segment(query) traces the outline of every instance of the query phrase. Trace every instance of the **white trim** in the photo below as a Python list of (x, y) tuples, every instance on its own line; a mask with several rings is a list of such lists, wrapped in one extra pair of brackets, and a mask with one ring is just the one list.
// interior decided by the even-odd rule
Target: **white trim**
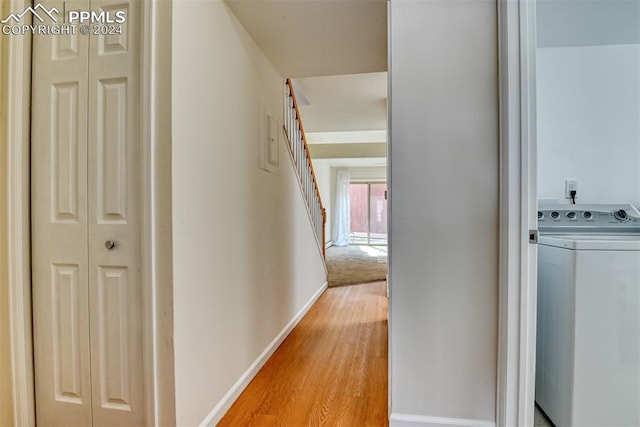
[(328, 287), (328, 283), (326, 281), (321, 287), (302, 308), (281, 331), (250, 366), (222, 398), (201, 423), (199, 427), (214, 427), (219, 422), (250, 382), (291, 332)]
[(389, 427), (416, 427), (420, 426), (427, 427), (496, 427), (496, 423), (489, 421), (453, 418), (437, 417), (397, 413), (392, 413), (389, 420)]
[(154, 130), (154, 106), (152, 102), (155, 93), (149, 74), (152, 68), (152, 60), (153, 50), (152, 43), (146, 35), (150, 34), (152, 22), (151, 13), (154, 4), (145, 2), (141, 6), (142, 29), (140, 70), (141, 86), (141, 109), (140, 113), (141, 125), (141, 185), (142, 189), (141, 208), (141, 252), (142, 312), (143, 310), (142, 326), (144, 380), (145, 422), (149, 425), (156, 425), (157, 415), (157, 386), (154, 380), (154, 373), (156, 369), (156, 351), (153, 338), (156, 327), (155, 318), (156, 314), (154, 305), (155, 295), (153, 284), (156, 280), (154, 268), (153, 227), (154, 219), (152, 185), (152, 171), (155, 166), (150, 152)]
[(519, 328), (513, 326), (519, 319), (520, 271), (520, 165), (520, 93), (519, 28), (519, 3), (507, 0), (498, 0), (498, 23), (500, 126), (500, 156), (501, 160), (500, 183), (499, 292), (498, 358), (496, 404), (496, 416), (498, 426), (517, 426), (519, 409), (518, 404)]
[(536, 333), (537, 281), (537, 247), (528, 242), (529, 230), (537, 229), (537, 155), (536, 132), (537, 128), (536, 109), (536, 0), (519, 0), (524, 3), (520, 10), (520, 27), (521, 111), (521, 156), (522, 178), (520, 183), (521, 197), (521, 228), (519, 232), (521, 249), (520, 274), (520, 305), (521, 309), (519, 321), (520, 334), (519, 397), (519, 425), (534, 425), (535, 377)]
[[(7, 253), (11, 358), (14, 423), (16, 427), (35, 427), (35, 410), (31, 316), (30, 203), (29, 147), (30, 136), (31, 36), (25, 35), (21, 37), (14, 36), (8, 37), (8, 46), (7, 123), (7, 211), (7, 225), (8, 249)], [(29, 0), (10, 0), (8, 12), (18, 12), (31, 5)]]
[(533, 425), (534, 386), (535, 380), (535, 324), (536, 284), (535, 280), (536, 250), (528, 241), (528, 230), (537, 227), (536, 211), (535, 92), (535, 0), (498, 0), (500, 108), (500, 151), (501, 155), (499, 267), (500, 271), (499, 306), (499, 330), (496, 409), (497, 425), (501, 427)]
[(143, 301), (143, 348), (145, 407), (145, 425), (154, 426), (175, 424), (175, 392), (173, 372), (173, 345), (167, 338), (172, 336), (172, 302), (165, 296), (172, 294), (171, 249), (171, 226), (170, 185), (165, 184), (171, 180), (170, 156), (171, 148), (171, 110), (170, 106), (171, 92), (170, 41), (161, 40), (171, 35), (171, 2), (151, 0), (142, 4), (141, 57), (140, 69), (141, 83), (141, 169), (142, 255), (141, 262)]
[(333, 240), (329, 240), (329, 241), (325, 243), (325, 249), (327, 249), (332, 246), (333, 246), (334, 243)]
[(392, 46), (392, 12), (391, 1), (387, 1), (387, 44), (388, 48), (387, 59), (387, 166), (387, 242), (388, 246), (387, 251), (388, 262), (386, 280), (387, 308), (387, 329), (388, 333), (387, 340), (387, 371), (388, 375), (387, 384), (387, 393), (388, 397), (387, 408), (387, 415), (389, 418), (392, 413), (393, 377), (393, 354), (392, 319), (394, 318), (392, 308), (393, 306), (392, 301), (393, 285), (391, 282), (393, 263), (393, 228), (392, 223), (393, 211), (392, 196), (393, 198), (392, 183), (392, 149), (393, 145), (392, 134)]

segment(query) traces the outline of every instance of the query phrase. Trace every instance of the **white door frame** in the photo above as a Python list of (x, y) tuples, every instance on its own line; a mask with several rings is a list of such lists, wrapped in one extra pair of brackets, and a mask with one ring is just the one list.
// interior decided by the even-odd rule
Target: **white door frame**
[[(7, 144), (7, 270), (9, 305), (10, 353), (12, 376), (13, 406), (14, 426), (35, 426), (35, 405), (33, 383), (33, 354), (31, 320), (30, 215), (30, 180), (29, 159), (30, 131), (31, 41), (30, 37), (16, 37), (10, 36), (6, 44), (7, 52), (7, 126), (5, 139)], [(30, 5), (29, 0), (10, 0), (5, 13), (20, 11)]]
[(534, 421), (536, 329), (536, 267), (537, 247), (529, 242), (529, 230), (537, 230), (536, 147), (536, 96), (535, 67), (536, 31), (535, 0), (498, 0), (499, 68), (500, 98), (500, 164), (501, 169), (500, 192), (500, 264), (498, 368), (496, 422), (498, 427), (533, 426)]
[[(150, 0), (143, 3), (141, 83), (142, 99), (141, 141), (142, 151), (142, 225), (143, 349), (145, 384), (146, 425), (175, 425), (175, 405), (173, 367), (173, 337), (171, 242), (171, 22), (172, 1)], [(35, 413), (31, 297), (30, 227), (30, 134), (31, 36), (8, 36), (7, 47), (7, 187), (7, 214), (9, 311), (14, 423), (16, 427), (35, 427)], [(6, 13), (22, 11), (31, 4), (31, 0), (9, 0)]]

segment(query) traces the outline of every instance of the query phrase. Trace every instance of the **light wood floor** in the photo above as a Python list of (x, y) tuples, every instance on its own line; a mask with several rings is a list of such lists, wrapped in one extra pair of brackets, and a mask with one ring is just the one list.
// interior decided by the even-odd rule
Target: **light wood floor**
[(370, 284), (331, 288), (325, 292), (248, 386), (217, 426), (260, 426), (387, 426), (387, 301), (384, 281)]

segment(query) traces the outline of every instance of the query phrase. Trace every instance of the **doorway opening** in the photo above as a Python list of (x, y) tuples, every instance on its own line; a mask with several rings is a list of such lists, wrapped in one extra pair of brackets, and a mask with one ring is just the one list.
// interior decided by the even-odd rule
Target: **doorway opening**
[(388, 246), (387, 202), (386, 204), (387, 186), (387, 182), (351, 182), (350, 187), (350, 244), (355, 245), (384, 246)]
[(372, 282), (385, 280), (388, 272), (388, 230), (387, 185), (386, 181), (357, 180), (351, 180), (348, 185), (348, 199), (346, 204), (348, 208), (348, 216), (341, 218), (349, 220), (344, 227), (348, 230), (348, 244), (331, 246), (327, 251), (327, 266), (329, 274), (329, 286), (337, 286)]
[(574, 2), (566, 3), (539, 1), (535, 3), (535, 95), (528, 106), (536, 112), (536, 167), (532, 199), (538, 202), (538, 262), (528, 264), (537, 274), (536, 283), (531, 283), (538, 310), (529, 334), (535, 337), (535, 425), (638, 425), (640, 421), (639, 399), (640, 335), (640, 214), (637, 210), (640, 200), (640, 130), (637, 119), (640, 114), (640, 33), (640, 7), (637, 2)]

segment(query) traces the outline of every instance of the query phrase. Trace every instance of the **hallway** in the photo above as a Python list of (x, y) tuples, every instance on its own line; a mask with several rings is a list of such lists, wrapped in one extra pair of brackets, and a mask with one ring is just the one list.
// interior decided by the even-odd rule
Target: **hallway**
[(387, 313), (386, 282), (331, 288), (325, 292), (248, 386), (217, 426), (316, 426), (320, 425), (367, 426), (387, 426)]

